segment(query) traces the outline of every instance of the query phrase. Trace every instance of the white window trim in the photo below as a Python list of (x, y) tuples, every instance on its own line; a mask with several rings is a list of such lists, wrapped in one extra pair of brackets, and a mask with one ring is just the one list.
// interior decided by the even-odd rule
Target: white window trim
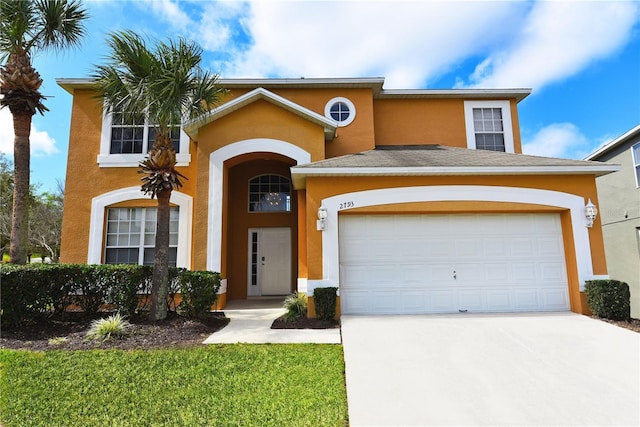
[(470, 149), (476, 149), (476, 144), (473, 114), (473, 108), (502, 108), (503, 128), (505, 148), (505, 152), (510, 153), (515, 153), (512, 118), (511, 116), (510, 101), (465, 101), (464, 104), (465, 122), (467, 142), (467, 147)]
[(343, 102), (348, 106), (350, 113), (349, 117), (343, 121), (335, 121), (338, 127), (343, 127), (347, 126), (353, 122), (356, 116), (356, 110), (355, 106), (349, 99), (342, 97), (335, 97), (328, 101), (325, 107), (324, 113), (327, 118), (334, 120), (331, 115), (330, 109), (335, 103), (339, 102)]
[(637, 164), (634, 154), (634, 151), (636, 147), (640, 150), (640, 142), (631, 146), (631, 161), (633, 166), (633, 170), (634, 178), (636, 182), (636, 188), (640, 188), (640, 181), (638, 178), (638, 168), (640, 168), (640, 160)]
[[(107, 206), (125, 201), (145, 198), (140, 188), (136, 186), (115, 190), (92, 198), (87, 264), (101, 264), (104, 251), (104, 245), (106, 230), (105, 216)], [(173, 190), (170, 201), (179, 207), (178, 243), (176, 267), (191, 268), (192, 221), (193, 201), (192, 196)]]
[[(107, 112), (105, 108), (103, 115), (100, 146), (100, 152), (97, 157), (97, 162), (100, 167), (138, 167), (140, 162), (146, 157), (146, 153), (124, 154), (110, 154), (112, 122), (112, 114)], [(181, 127), (180, 132), (180, 149), (176, 156), (177, 166), (188, 166), (191, 161), (191, 156), (189, 152), (189, 148), (190, 138)], [(148, 135), (148, 126), (145, 126), (144, 135), (144, 140), (147, 141)]]

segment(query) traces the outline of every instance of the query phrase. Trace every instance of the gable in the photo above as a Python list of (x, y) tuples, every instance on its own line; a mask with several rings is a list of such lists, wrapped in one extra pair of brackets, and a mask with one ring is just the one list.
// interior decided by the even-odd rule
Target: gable
[(263, 88), (259, 87), (214, 109), (202, 118), (190, 121), (184, 124), (184, 131), (193, 139), (197, 141), (200, 128), (204, 126), (258, 101), (265, 101), (279, 107), (308, 121), (322, 127), (324, 130), (325, 140), (330, 141), (335, 137), (338, 126), (336, 122), (325, 117), (319, 114)]

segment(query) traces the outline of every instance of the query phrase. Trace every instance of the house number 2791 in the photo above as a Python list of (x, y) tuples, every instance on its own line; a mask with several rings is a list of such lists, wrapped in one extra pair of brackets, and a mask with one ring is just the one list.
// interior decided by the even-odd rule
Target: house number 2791
[(339, 204), (339, 208), (340, 210), (354, 207), (355, 205), (353, 201), (344, 201), (346, 202), (342, 202)]

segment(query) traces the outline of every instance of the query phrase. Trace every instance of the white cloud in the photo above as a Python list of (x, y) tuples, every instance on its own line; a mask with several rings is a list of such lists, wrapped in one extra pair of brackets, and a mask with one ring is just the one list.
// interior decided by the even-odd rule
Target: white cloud
[(571, 123), (554, 123), (542, 128), (531, 138), (523, 141), (523, 153), (525, 154), (549, 157), (583, 159), (589, 152), (590, 145), (587, 138), (581, 132), (577, 126)]
[[(38, 130), (32, 125), (30, 139), (30, 143), (31, 155), (37, 157), (41, 157), (55, 154), (59, 152), (55, 140), (47, 132)], [(0, 109), (0, 152), (8, 154), (12, 154), (14, 141), (13, 120), (11, 115), (7, 108)]]
[(450, 2), (420, 1), (416, 2), (380, 1), (308, 2), (276, 1), (250, 3), (250, 12), (243, 22), (250, 31), (253, 41), (253, 45), (223, 71), (225, 77), (259, 77), (263, 76), (306, 77), (361, 77), (386, 76), (386, 87), (419, 87), (469, 56), (485, 51), (488, 47), (504, 38), (510, 29), (517, 26), (519, 18), (527, 7), (523, 2)]
[(471, 85), (475, 87), (532, 87), (538, 89), (546, 85), (569, 77), (579, 72), (595, 61), (606, 57), (623, 47), (628, 40), (639, 16), (639, 2), (611, 2), (539, 1), (534, 4), (520, 33), (515, 33), (512, 41), (506, 40), (506, 48), (494, 52), (478, 65), (470, 78)]
[(152, 12), (156, 14), (162, 20), (171, 25), (171, 27), (182, 30), (186, 29), (191, 24), (191, 20), (185, 12), (181, 10), (178, 4), (169, 0), (155, 0), (143, 3), (142, 6), (146, 8), (151, 7)]
[(479, 60), (474, 73), (457, 77), (456, 86), (493, 87), (531, 87), (537, 90), (550, 83), (567, 78), (581, 71), (594, 61), (609, 56), (626, 43), (640, 15), (640, 2), (539, 1), (535, 2), (502, 1), (496, 2), (458, 1), (256, 1), (183, 2), (162, 0), (145, 4), (168, 26), (198, 41), (207, 51), (219, 54), (212, 67), (226, 77), (386, 77), (386, 88), (404, 88), (423, 87), (466, 62)]

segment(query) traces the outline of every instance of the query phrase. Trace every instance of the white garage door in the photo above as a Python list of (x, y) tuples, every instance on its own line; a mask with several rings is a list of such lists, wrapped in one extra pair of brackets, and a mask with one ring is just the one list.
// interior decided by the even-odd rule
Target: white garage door
[(340, 291), (342, 312), (346, 314), (448, 313), (461, 312), (562, 311), (569, 309), (568, 288), (560, 219), (558, 214), (487, 214), (469, 215), (453, 214), (449, 215), (376, 215), (340, 217)]

